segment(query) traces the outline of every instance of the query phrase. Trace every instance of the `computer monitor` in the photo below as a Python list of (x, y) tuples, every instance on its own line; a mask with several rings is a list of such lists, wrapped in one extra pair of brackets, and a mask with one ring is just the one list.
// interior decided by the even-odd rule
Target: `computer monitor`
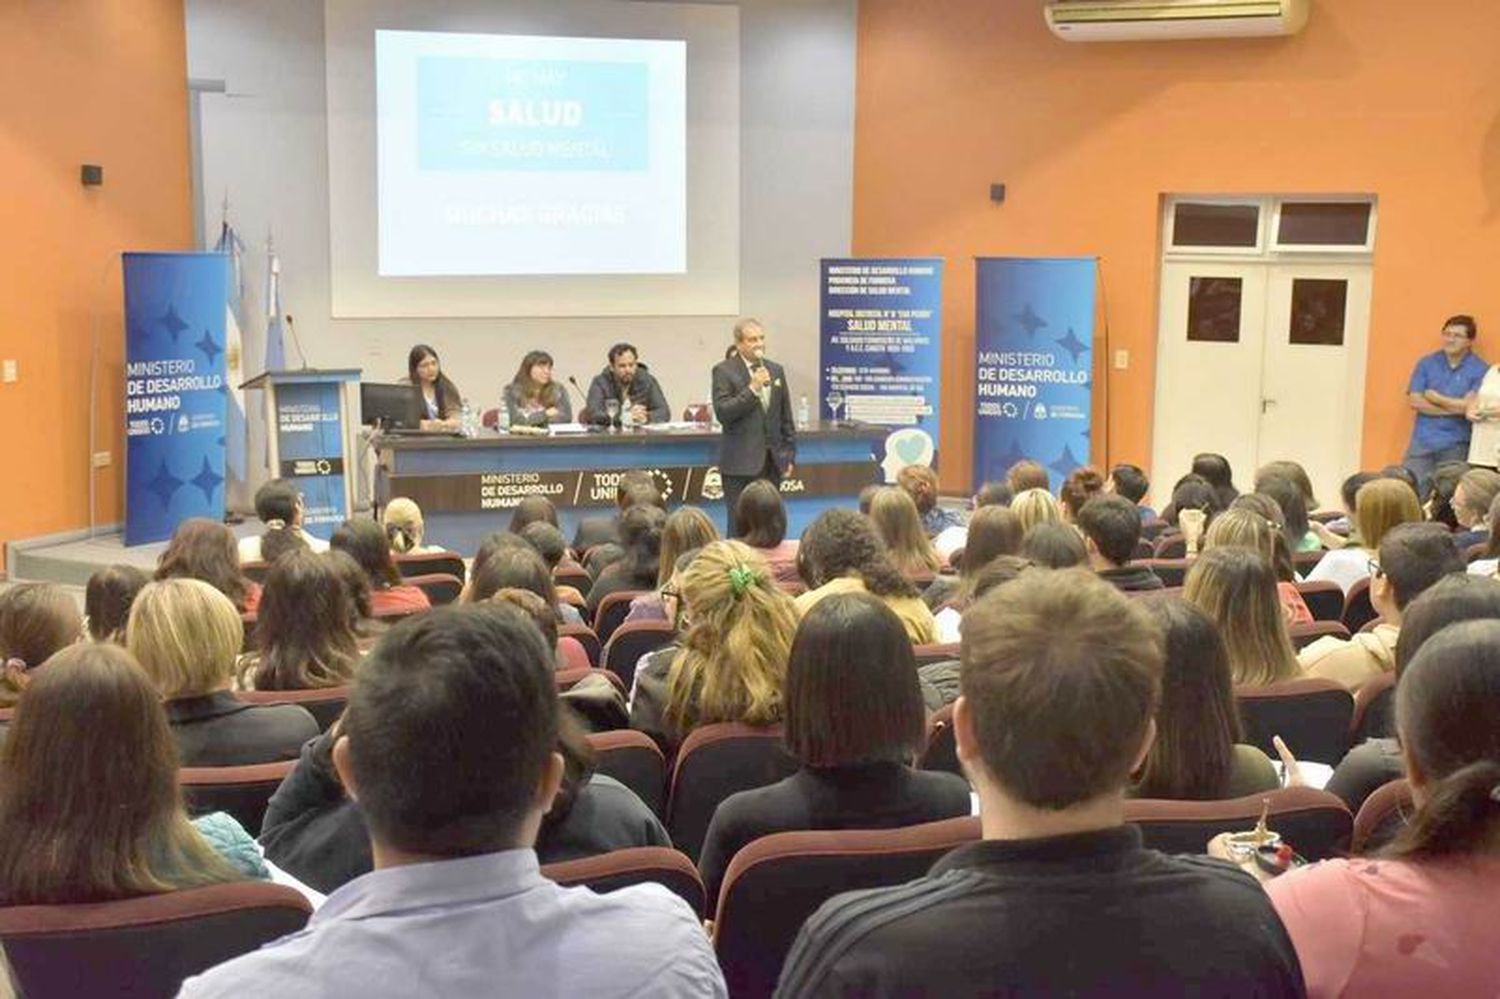
[(361, 382), (360, 395), (363, 424), (376, 426), (384, 430), (417, 429), (420, 423), (421, 412), (416, 393), (411, 384), (392, 384)]

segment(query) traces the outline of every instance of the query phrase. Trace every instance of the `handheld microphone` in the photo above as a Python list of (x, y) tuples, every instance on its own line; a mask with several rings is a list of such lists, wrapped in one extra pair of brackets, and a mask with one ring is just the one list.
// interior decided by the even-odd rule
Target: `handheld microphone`
[(764, 360), (765, 352), (763, 348), (757, 348), (753, 353), (753, 362), (751, 366), (754, 369), (761, 369), (764, 365)]

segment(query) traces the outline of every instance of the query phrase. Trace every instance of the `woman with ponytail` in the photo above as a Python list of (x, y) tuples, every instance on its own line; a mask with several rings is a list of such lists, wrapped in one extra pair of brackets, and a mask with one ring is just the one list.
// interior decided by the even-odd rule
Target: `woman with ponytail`
[(1500, 620), (1480, 620), (1451, 625), (1426, 642), (1403, 671), (1396, 695), (1396, 711), (1406, 773), (1412, 787), (1415, 810), (1397, 841), (1379, 858), (1328, 861), (1272, 880), (1267, 889), (1296, 947), (1310, 996), (1435, 994), (1458, 996), (1500, 995), (1500, 935), (1495, 898), (1500, 889), (1500, 725)]
[(765, 559), (755, 550), (739, 541), (718, 541), (705, 546), (683, 573), (680, 596), (684, 631), (680, 651), (668, 662), (656, 661), (638, 672), (631, 707), (631, 726), (651, 734), (664, 748), (673, 749), (697, 726), (724, 721), (766, 726), (782, 720), (784, 683), (791, 644), (797, 628), (797, 615), (790, 597), (777, 588)]

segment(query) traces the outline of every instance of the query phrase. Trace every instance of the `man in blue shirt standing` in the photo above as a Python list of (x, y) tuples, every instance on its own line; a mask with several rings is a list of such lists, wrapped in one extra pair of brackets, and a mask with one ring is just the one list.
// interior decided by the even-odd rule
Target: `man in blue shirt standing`
[(1472, 429), (1465, 412), (1488, 368), (1488, 364), (1473, 353), (1473, 342), (1478, 333), (1475, 321), (1470, 315), (1455, 315), (1446, 321), (1442, 330), (1442, 349), (1421, 358), (1415, 367), (1408, 388), (1408, 402), (1417, 413), (1410, 443), (1402, 463), (1418, 477), (1420, 493), (1426, 493), (1434, 469), (1443, 462), (1466, 461)]

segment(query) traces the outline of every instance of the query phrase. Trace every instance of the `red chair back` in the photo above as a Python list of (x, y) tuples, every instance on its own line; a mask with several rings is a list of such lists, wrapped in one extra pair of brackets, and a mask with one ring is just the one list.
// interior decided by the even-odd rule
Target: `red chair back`
[[(590, 857), (541, 866), (541, 873), (558, 884), (566, 886), (586, 886), (599, 893), (607, 893), (629, 886), (650, 883), (661, 884), (688, 903), (701, 918), (705, 904), (705, 889), (692, 861), (678, 851), (663, 847), (632, 847)], [(622, 945), (649, 945), (649, 941), (621, 941)]]
[(1323, 637), (1334, 637), (1347, 641), (1351, 635), (1348, 630), (1339, 620), (1316, 620), (1305, 624), (1293, 624), (1288, 626), (1289, 635), (1294, 647), (1299, 651)]
[(270, 798), (295, 765), (294, 759), (267, 763), (218, 767), (184, 767), (179, 770), (179, 781), (191, 813), (198, 815), (219, 811), (229, 813), (253, 836), (259, 834)]
[(1206, 852), (1208, 842), (1218, 833), (1253, 829), (1265, 806), (1268, 825), (1300, 854), (1313, 861), (1339, 855), (1349, 844), (1354, 819), (1342, 800), (1329, 792), (1308, 787), (1289, 787), (1232, 799), (1216, 801), (1173, 801), (1153, 799), (1128, 799), (1126, 805), (1125, 820), (1141, 826), (1145, 846), (1165, 852), (1199, 854)]
[(1394, 695), (1396, 683), (1396, 676), (1393, 671), (1384, 673), (1364, 684), (1354, 692), (1354, 708), (1350, 730), (1350, 745), (1356, 745), (1370, 738), (1394, 736), (1395, 732), (1394, 719)]
[(1315, 621), (1338, 622), (1342, 617), (1345, 599), (1344, 592), (1338, 583), (1331, 580), (1320, 580), (1316, 581), (1302, 581), (1294, 584)]
[(1184, 585), (1186, 574), (1192, 564), (1192, 560), (1184, 557), (1169, 558), (1159, 556), (1140, 563), (1150, 568), (1162, 581), (1164, 587), (1171, 588), (1179, 588)]
[(1355, 817), (1349, 852), (1356, 855), (1370, 854), (1389, 844), (1401, 831), (1414, 808), (1412, 789), (1407, 779), (1401, 778), (1383, 784), (1364, 801)]
[(1359, 631), (1368, 623), (1378, 617), (1370, 598), (1370, 580), (1366, 578), (1358, 581), (1347, 592), (1341, 620), (1351, 633)]
[(636, 621), (624, 623), (613, 632), (603, 651), (603, 666), (618, 674), (626, 686), (627, 690), (631, 688), (637, 664), (642, 656), (671, 643), (676, 638), (676, 630), (669, 621)]
[(416, 586), (426, 594), (433, 607), (457, 602), (464, 585), (462, 578), (442, 573), (430, 573), (421, 575), (407, 576), (402, 579), (406, 584)]
[(453, 576), (461, 580), (465, 579), (467, 575), (463, 559), (455, 553), (446, 551), (420, 554), (396, 554), (394, 560), (399, 573), (405, 580), (413, 577), (434, 574), (443, 574)]
[(960, 646), (956, 643), (944, 643), (915, 645), (913, 650), (918, 667), (934, 663), (958, 659)]
[(559, 638), (571, 637), (578, 641), (584, 648), (589, 658), (589, 662), (596, 665), (601, 662), (601, 643), (593, 629), (584, 624), (563, 624), (558, 627)]
[(628, 614), (631, 601), (636, 597), (648, 591), (638, 590), (616, 592), (606, 595), (599, 603), (594, 617), (593, 628), (601, 643), (607, 643), (615, 630), (621, 625)]
[(347, 703), (350, 687), (346, 685), (340, 687), (294, 690), (239, 691), (235, 693), (236, 698), (254, 704), (297, 704), (310, 712), (325, 732), (343, 711)]
[(556, 586), (570, 586), (586, 595), (593, 582), (592, 578), (581, 565), (561, 565), (553, 570), (553, 578)]
[(723, 800), (736, 792), (773, 783), (793, 773), (800, 764), (783, 746), (781, 726), (756, 727), (735, 723), (718, 723), (699, 727), (689, 734), (679, 750), (672, 773), (666, 823), (675, 845), (696, 861), (714, 811)]
[(1157, 559), (1180, 559), (1186, 557), (1186, 542), (1185, 537), (1180, 531), (1172, 531), (1155, 538), (1153, 546), (1153, 557)]
[(1297, 757), (1336, 765), (1347, 750), (1354, 703), (1353, 695), (1340, 684), (1326, 679), (1304, 677), (1261, 687), (1241, 686), (1235, 688), (1235, 695), (1245, 730), (1245, 741), (1260, 748), (1275, 759), (1273, 736), (1280, 735)]
[(665, 811), (666, 760), (660, 748), (652, 738), (639, 731), (623, 729), (609, 732), (589, 734), (587, 739), (596, 756), (596, 771), (614, 778), (631, 789), (660, 817)]
[(956, 741), (953, 729), (953, 704), (949, 703), (940, 708), (928, 720), (926, 744), (919, 762), (921, 768), (927, 770), (941, 770), (964, 776), (956, 752)]
[(592, 668), (587, 649), (577, 638), (570, 636), (559, 636), (557, 650), (561, 660), (568, 669), (588, 669)]

